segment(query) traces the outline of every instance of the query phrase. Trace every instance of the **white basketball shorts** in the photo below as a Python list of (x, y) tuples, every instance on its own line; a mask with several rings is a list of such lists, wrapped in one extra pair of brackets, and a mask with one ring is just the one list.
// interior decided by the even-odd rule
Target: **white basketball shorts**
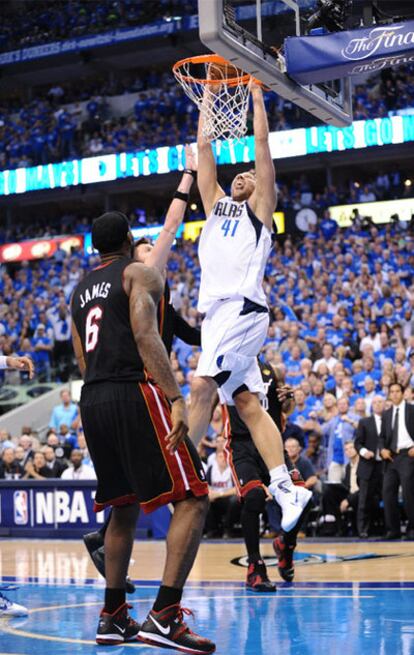
[(257, 393), (262, 399), (266, 393), (257, 359), (259, 353), (265, 341), (269, 325), (268, 309), (243, 298), (241, 299), (228, 299), (216, 302), (207, 313), (202, 324), (201, 333), (202, 352), (194, 375), (214, 377), (219, 387), (220, 401), (234, 406), (233, 393), (248, 390), (253, 393)]

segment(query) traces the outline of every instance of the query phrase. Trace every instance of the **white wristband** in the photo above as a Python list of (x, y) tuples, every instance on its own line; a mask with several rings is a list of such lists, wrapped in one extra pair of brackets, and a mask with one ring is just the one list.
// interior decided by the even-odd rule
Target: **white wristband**
[(8, 368), (7, 363), (7, 357), (2, 355), (0, 355), (0, 369), (4, 369)]

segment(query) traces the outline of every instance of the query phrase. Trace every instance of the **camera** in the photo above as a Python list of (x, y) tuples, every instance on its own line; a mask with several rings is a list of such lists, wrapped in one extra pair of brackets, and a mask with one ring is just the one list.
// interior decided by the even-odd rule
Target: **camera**
[(345, 22), (351, 12), (353, 0), (318, 0), (318, 10), (308, 18), (307, 26), (309, 31), (317, 27), (325, 27), (329, 32), (343, 31)]

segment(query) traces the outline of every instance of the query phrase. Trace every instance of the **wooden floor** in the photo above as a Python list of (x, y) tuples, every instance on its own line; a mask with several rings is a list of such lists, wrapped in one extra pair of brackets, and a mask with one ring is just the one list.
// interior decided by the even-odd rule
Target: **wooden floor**
[[(360, 582), (403, 582), (414, 581), (414, 542), (355, 542), (339, 543), (331, 542), (317, 543), (304, 540), (300, 542), (297, 549), (298, 557), (295, 582)], [(2, 539), (0, 543), (0, 579), (14, 575), (20, 581), (33, 577), (52, 582), (75, 581), (81, 583), (87, 579), (99, 578), (81, 541), (67, 540), (20, 540)], [(191, 581), (244, 581), (245, 570), (231, 563), (231, 560), (245, 555), (244, 545), (239, 541), (202, 543), (201, 547), (190, 577)], [(130, 572), (131, 579), (148, 580), (157, 580), (161, 579), (165, 550), (165, 542), (153, 541), (141, 541), (135, 543)], [(263, 541), (262, 555), (274, 558), (271, 542)], [(272, 567), (269, 572), (271, 578), (278, 579), (276, 569)], [(269, 559), (269, 565), (277, 563)]]

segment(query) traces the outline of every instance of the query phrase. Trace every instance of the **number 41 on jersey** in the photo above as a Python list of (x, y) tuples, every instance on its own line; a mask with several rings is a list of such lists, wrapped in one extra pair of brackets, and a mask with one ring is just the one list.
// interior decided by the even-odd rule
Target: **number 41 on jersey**
[(223, 223), (221, 227), (224, 233), (224, 237), (225, 237), (229, 236), (234, 237), (240, 220), (235, 219), (235, 220), (230, 219), (226, 219)]

